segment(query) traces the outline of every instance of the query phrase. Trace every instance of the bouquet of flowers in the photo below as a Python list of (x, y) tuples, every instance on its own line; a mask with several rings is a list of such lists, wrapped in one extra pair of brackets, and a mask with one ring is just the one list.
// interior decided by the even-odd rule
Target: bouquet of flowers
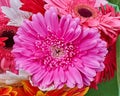
[(87, 90), (95, 89), (99, 90), (98, 85), (99, 83), (107, 81), (113, 78), (117, 68), (116, 59), (116, 42), (118, 38), (120, 31), (120, 14), (119, 9), (113, 6), (114, 5), (105, 0), (28, 0), (0, 0), (0, 96), (86, 96)]

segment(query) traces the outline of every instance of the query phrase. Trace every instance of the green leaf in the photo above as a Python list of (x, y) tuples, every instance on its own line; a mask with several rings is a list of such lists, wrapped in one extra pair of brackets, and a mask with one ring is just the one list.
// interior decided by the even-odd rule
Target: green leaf
[(118, 84), (119, 92), (119, 96), (120, 96), (120, 35), (117, 41), (117, 76)]
[(109, 2), (116, 5), (120, 8), (120, 0), (108, 0)]
[(118, 13), (120, 10), (119, 6), (115, 4), (109, 3), (111, 5), (115, 8)]
[(92, 89), (90, 89), (86, 95), (87, 96), (119, 96), (118, 93), (117, 79), (117, 75), (115, 73), (115, 77), (111, 80), (106, 82), (102, 82), (102, 83), (98, 85), (98, 90)]
[(120, 0), (108, 0), (110, 5), (112, 5), (116, 10), (117, 11), (119, 12), (120, 10)]

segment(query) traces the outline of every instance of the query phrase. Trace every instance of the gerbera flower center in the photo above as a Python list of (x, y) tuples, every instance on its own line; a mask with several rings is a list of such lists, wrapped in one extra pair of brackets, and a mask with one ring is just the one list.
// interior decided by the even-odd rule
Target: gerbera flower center
[(54, 58), (62, 58), (64, 55), (64, 50), (61, 48), (60, 48), (53, 46), (51, 49), (51, 56)]
[(74, 12), (75, 10), (75, 14), (81, 17), (87, 18), (94, 17), (95, 17), (96, 13), (96, 11), (92, 8), (86, 5), (78, 5), (77, 7), (76, 5)]
[(42, 59), (44, 66), (46, 66), (52, 68), (60, 67), (61, 66), (67, 68), (70, 64), (72, 67), (72, 60), (75, 56), (76, 54), (77, 56), (76, 52), (77, 54), (75, 46), (71, 43), (66, 43), (62, 40), (58, 39), (54, 36), (50, 36), (48, 37), (44, 40), (43, 41), (38, 43), (38, 42), (37, 40), (36, 45), (40, 50), (40, 47), (43, 54), (44, 52), (43, 61)]
[(92, 12), (90, 10), (83, 8), (79, 9), (78, 8), (78, 13), (82, 16), (88, 18), (86, 17), (91, 17), (92, 16)]
[(4, 40), (5, 44), (6, 49), (7, 48), (11, 48), (13, 46), (14, 42), (13, 37), (15, 34), (13, 30), (9, 30), (7, 31), (3, 31), (1, 35), (1, 37), (7, 37), (8, 38), (5, 42)]

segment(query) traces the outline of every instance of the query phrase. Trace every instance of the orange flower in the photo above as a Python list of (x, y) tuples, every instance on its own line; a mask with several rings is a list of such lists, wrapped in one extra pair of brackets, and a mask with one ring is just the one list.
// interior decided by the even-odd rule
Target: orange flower
[(37, 92), (36, 96), (86, 96), (84, 95), (88, 92), (89, 88), (89, 87), (84, 88), (80, 89), (76, 88), (78, 87), (73, 88), (69, 88), (65, 87), (64, 88), (57, 90), (49, 91), (44, 94), (43, 92), (39, 91)]
[(27, 81), (22, 81), (21, 84), (18, 84), (10, 86), (1, 87), (0, 90), (0, 96), (2, 95), (3, 96), (34, 96), (37, 92), (39, 89), (37, 87), (33, 87), (29, 82), (30, 81), (25, 80)]
[(11, 86), (8, 86), (0, 88), (0, 95), (3, 96), (17, 96), (17, 92), (12, 90), (12, 87)]

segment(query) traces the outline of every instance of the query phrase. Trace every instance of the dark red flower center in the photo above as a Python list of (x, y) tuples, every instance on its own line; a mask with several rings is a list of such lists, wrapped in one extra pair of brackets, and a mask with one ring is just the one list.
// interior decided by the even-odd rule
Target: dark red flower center
[(88, 9), (84, 8), (80, 8), (79, 10), (78, 8), (78, 14), (79, 12), (80, 16), (85, 17), (87, 18), (92, 16), (94, 14)]
[(15, 34), (13, 30), (9, 30), (7, 31), (3, 31), (1, 35), (1, 37), (5, 37), (9, 38), (5, 41), (3, 42), (5, 42), (5, 46), (6, 48), (10, 48), (13, 47), (14, 42), (13, 37)]
[(75, 16), (76, 15), (84, 18), (96, 17), (97, 13), (95, 8), (88, 5), (81, 4), (74, 7)]

